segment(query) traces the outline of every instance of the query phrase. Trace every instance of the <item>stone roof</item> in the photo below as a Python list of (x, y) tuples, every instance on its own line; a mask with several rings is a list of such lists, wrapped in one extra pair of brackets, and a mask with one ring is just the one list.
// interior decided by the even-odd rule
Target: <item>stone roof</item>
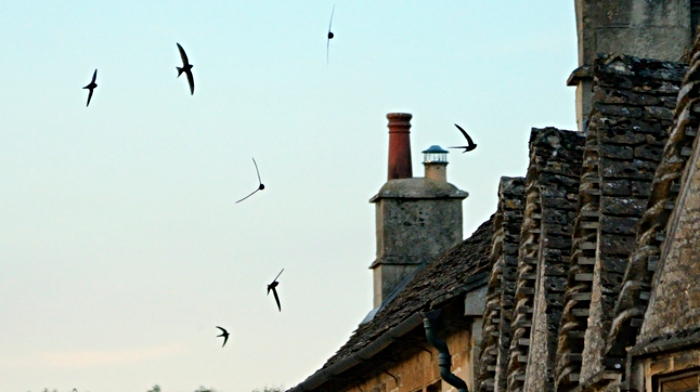
[[(700, 119), (700, 45), (697, 40), (690, 65), (613, 54), (599, 56), (592, 68), (594, 84), (593, 107), (585, 134), (551, 128), (531, 130), (530, 161), (526, 178), (501, 178), (497, 212), (470, 237), (415, 274), (413, 280), (368, 323), (360, 325), (343, 347), (318, 371), (343, 364), (391, 330), (415, 317), (417, 312), (446, 306), (470, 290), (487, 285), (477, 386), (478, 391), (507, 390), (577, 391), (602, 390), (619, 383), (629, 354), (643, 355), (700, 344), (700, 288), (695, 281), (700, 273), (698, 232), (700, 227), (700, 144), (696, 141)], [(364, 363), (343, 374), (350, 377), (319, 389), (330, 390), (342, 383), (356, 383), (358, 379), (383, 370), (381, 361), (397, 360), (377, 357), (371, 365)], [(413, 343), (392, 342), (392, 348), (421, 346), (419, 328), (413, 326)], [(391, 350), (401, 356), (409, 351)]]
[(559, 325), (555, 374), (557, 390), (570, 390), (580, 382), (591, 379), (607, 365), (604, 360), (605, 341), (612, 322), (612, 311), (621, 289), (628, 258), (635, 246), (637, 227), (647, 204), (651, 186), (666, 138), (666, 130), (671, 124), (676, 97), (685, 68), (682, 64), (644, 59), (628, 56), (614, 54), (598, 56), (593, 68), (594, 85), (593, 106), (588, 123), (577, 209), (572, 235), (572, 246), (564, 308)]
[(677, 331), (660, 334), (650, 339), (642, 341), (630, 350), (631, 354), (636, 356), (660, 353), (683, 348), (694, 347), (700, 346), (700, 325), (695, 326)]
[(525, 178), (521, 177), (512, 178), (508, 177), (502, 177), (499, 184), (497, 212), (494, 217), (494, 229), (491, 259), (495, 261), (489, 279), (485, 303), (482, 333), (481, 354), (478, 391), (505, 390), (505, 374), (508, 362), (507, 357), (510, 344), (510, 326), (512, 313), (514, 306), (514, 300), (518, 261), (518, 252), (524, 209), (524, 202)]
[(571, 246), (571, 231), (575, 213), (585, 137), (581, 133), (550, 128), (532, 130), (530, 140), (530, 161), (525, 182), (524, 199), (524, 214), (520, 234), (514, 304), (510, 327), (511, 335), (506, 376), (507, 390), (538, 390), (545, 391), (551, 389), (556, 342), (556, 333), (562, 306)]
[[(671, 215), (680, 188), (679, 181), (689, 155), (689, 150), (694, 140), (700, 120), (697, 115), (696, 103), (700, 97), (697, 81), (700, 77), (698, 70), (698, 42), (696, 41), (692, 64), (679, 89), (672, 125), (663, 135), (667, 140), (660, 156), (660, 160), (648, 192), (649, 196), (636, 232), (635, 246), (626, 266), (620, 292), (614, 307), (612, 323), (606, 345), (606, 356), (621, 361), (626, 357), (626, 348), (634, 345), (645, 314), (650, 296), (650, 291), (659, 262), (667, 224)], [(679, 70), (686, 70), (685, 66), (678, 65)]]
[(379, 311), (370, 322), (360, 325), (353, 333), (349, 339), (324, 365), (318, 372), (350, 357), (364, 348), (388, 331), (402, 323), (417, 312), (438, 308), (443, 304), (460, 296), (471, 290), (485, 285), (492, 267), (490, 255), (494, 216), (485, 222), (468, 238), (445, 253), (416, 273), (414, 279), (390, 302)]
[(368, 323), (359, 326), (344, 346), (340, 348), (336, 354), (327, 361), (324, 368), (359, 350), (380, 335), (416, 312), (430, 309), (465, 292), (476, 285), (483, 285), (490, 271), (491, 263), (489, 259), (493, 221), (493, 216), (485, 222), (466, 240), (446, 252), (435, 261), (417, 273), (413, 281), (408, 285)]
[[(665, 155), (667, 131), (673, 122), (677, 96), (686, 65), (613, 54), (599, 56), (592, 68), (594, 82), (593, 107), (585, 134), (548, 128), (541, 130), (533, 129), (530, 142), (531, 158), (522, 196), (510, 196), (512, 211), (521, 211), (520, 222), (516, 267), (504, 262), (506, 250), (502, 194), (495, 222), (493, 266), (484, 315), (483, 343), (478, 385), (480, 391), (503, 390), (550, 390), (568, 391), (578, 388), (598, 388), (619, 377), (605, 368), (612, 363), (606, 355), (605, 345), (613, 320), (615, 303), (623, 290), (629, 258), (640, 242), (638, 232), (644, 213), (653, 206), (648, 200), (655, 197), (655, 184), (663, 176), (656, 170)], [(669, 161), (680, 162), (680, 151), (688, 152), (686, 140), (672, 148), (678, 150), (669, 156)], [(663, 235), (654, 234), (653, 239), (663, 241)], [(647, 301), (650, 282), (647, 278)]]
[(697, 42), (691, 58), (691, 64), (679, 96), (679, 104), (669, 140), (664, 151), (664, 159), (658, 169), (648, 212), (649, 224), (644, 227), (655, 231), (653, 238), (660, 241), (660, 257), (651, 281), (651, 293), (643, 324), (637, 337), (637, 347), (651, 341), (658, 346), (663, 345), (660, 341), (677, 339), (681, 335), (694, 336), (691, 332), (700, 325), (700, 320), (698, 276), (700, 276), (700, 238), (698, 234), (700, 227), (700, 172), (698, 168), (700, 148), (697, 143), (697, 134), (700, 117), (700, 42)]

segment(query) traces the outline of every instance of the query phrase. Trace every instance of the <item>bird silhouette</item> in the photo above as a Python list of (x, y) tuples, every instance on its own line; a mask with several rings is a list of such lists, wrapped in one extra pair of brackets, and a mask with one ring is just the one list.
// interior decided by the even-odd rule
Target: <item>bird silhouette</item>
[(267, 285), (267, 294), (269, 295), (270, 291), (272, 291), (279, 311), (281, 311), (281, 306), (280, 302), (276, 288), (279, 284), (277, 280), (284, 270), (284, 267), (278, 274), (273, 281), (273, 282)]
[(86, 107), (89, 106), (94, 90), (97, 86), (98, 85), (94, 82), (96, 81), (97, 69), (94, 70), (91, 82), (86, 86), (82, 88), (84, 89), (88, 89), (89, 91)]
[(178, 71), (178, 78), (183, 72), (186, 74), (191, 92), (192, 96), (194, 92), (194, 81), (192, 71), (193, 65), (189, 64), (188, 58), (184, 50), (180, 44), (176, 43), (180, 53), (183, 64), (183, 67), (176, 67)]
[(257, 192), (261, 190), (265, 189), (265, 185), (261, 182), (260, 176), (257, 164), (254, 158), (252, 158), (252, 159), (254, 163), (259, 181), (259, 187), (254, 191), (240, 200), (236, 201), (236, 203), (239, 203), (248, 198)]
[(217, 326), (215, 327), (219, 329), (223, 332), (219, 335), (216, 336), (219, 337), (223, 337), (224, 339), (222, 346), (222, 348), (224, 347), (228, 339), (229, 335), (229, 334), (226, 329), (223, 328), (219, 326)]
[(331, 15), (329, 25), (327, 36), (327, 65), (329, 61), (329, 46), (330, 40), (334, 38), (334, 34), (331, 30), (332, 22), (334, 13), (335, 5), (336, 4), (334, 4)]
[(473, 143), (473, 141), (471, 138), (463, 128), (456, 124), (454, 124), (460, 131), (463, 134), (467, 141), (468, 145), (466, 146), (452, 146), (448, 148), (464, 148), (463, 154), (464, 153), (474, 150), (477, 146), (477, 144)]

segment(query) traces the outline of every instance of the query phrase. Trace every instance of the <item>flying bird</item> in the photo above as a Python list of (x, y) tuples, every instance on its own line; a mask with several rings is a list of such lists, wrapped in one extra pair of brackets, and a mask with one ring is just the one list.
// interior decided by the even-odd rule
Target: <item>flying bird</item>
[(193, 65), (189, 64), (187, 56), (184, 50), (180, 44), (176, 43), (180, 53), (183, 63), (183, 67), (176, 67), (178, 71), (178, 78), (183, 72), (186, 74), (191, 92), (192, 96), (194, 92), (194, 83), (192, 71)]
[(236, 203), (239, 203), (261, 190), (265, 189), (265, 188), (264, 184), (262, 184), (257, 164), (254, 158), (252, 158), (252, 159), (254, 163), (259, 181), (259, 187), (254, 191), (240, 200), (236, 201)]
[(467, 146), (452, 146), (448, 148), (464, 148), (463, 154), (464, 153), (474, 150), (477, 146), (477, 144), (473, 143), (473, 141), (471, 138), (463, 128), (456, 124), (454, 124), (460, 131), (463, 134), (467, 141)]
[(277, 280), (284, 270), (284, 267), (278, 274), (273, 281), (273, 282), (267, 285), (267, 294), (269, 295), (270, 291), (272, 291), (279, 311), (281, 311), (281, 307), (280, 302), (276, 288), (279, 284)]
[(336, 4), (334, 4), (331, 15), (329, 25), (327, 36), (327, 63), (328, 65), (329, 51), (329, 46), (330, 40), (334, 38), (334, 34), (331, 30), (332, 22), (334, 13), (335, 5)]
[(229, 334), (225, 329), (219, 326), (215, 326), (223, 332), (219, 335), (216, 336), (219, 337), (223, 337), (224, 339), (222, 347), (223, 348), (228, 340)]
[(94, 82), (96, 81), (97, 69), (94, 70), (91, 82), (86, 86), (82, 88), (84, 89), (88, 89), (89, 91), (86, 107), (89, 106), (94, 90), (97, 86), (98, 85)]

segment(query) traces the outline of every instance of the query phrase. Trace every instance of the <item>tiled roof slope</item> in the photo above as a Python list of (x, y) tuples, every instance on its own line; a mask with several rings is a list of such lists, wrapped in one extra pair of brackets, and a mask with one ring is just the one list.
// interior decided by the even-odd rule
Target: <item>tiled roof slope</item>
[(636, 243), (635, 234), (649, 195), (651, 184), (673, 114), (675, 99), (685, 67), (679, 64), (613, 54), (599, 56), (594, 65), (594, 102), (587, 129), (583, 171), (579, 193), (579, 206), (573, 233), (573, 241), (564, 311), (559, 329), (556, 378), (558, 392), (572, 390), (579, 382), (591, 378), (602, 370), (605, 341), (611, 324), (613, 307), (620, 291), (627, 260)]
[[(637, 98), (620, 104), (637, 107), (642, 116), (612, 118), (601, 111), (599, 124), (604, 127), (597, 133), (613, 135), (608, 142), (616, 153), (609, 165), (620, 167), (622, 171), (609, 170), (601, 185), (602, 196), (610, 199), (609, 206), (601, 206), (601, 231), (607, 231), (610, 238), (607, 243), (617, 248), (616, 254), (611, 254), (609, 247), (605, 248), (608, 252), (598, 256), (596, 267), (597, 278), (601, 291), (600, 296), (593, 295), (600, 307), (597, 313), (600, 328), (586, 332), (593, 332), (595, 336), (587, 337), (586, 345), (591, 348), (590, 363), (586, 374), (591, 375), (601, 370), (606, 365), (617, 370), (627, 353), (612, 350), (605, 356), (607, 335), (611, 328), (615, 329), (620, 326), (620, 319), (613, 321), (612, 314), (631, 316), (636, 310), (630, 313), (624, 303), (620, 309), (620, 297), (636, 296), (635, 302), (642, 300), (646, 309), (647, 295), (650, 281), (631, 283), (630, 278), (643, 269), (641, 274), (650, 278), (647, 262), (651, 256), (658, 253), (658, 244), (649, 247), (648, 240), (656, 241), (656, 235), (650, 238), (641, 237), (637, 234), (649, 226), (649, 208), (658, 210), (654, 183), (659, 181), (657, 168), (662, 157), (663, 147), (668, 137), (668, 129), (673, 122), (673, 110), (683, 76), (688, 68), (683, 64), (636, 59), (632, 57), (610, 56), (599, 61), (613, 75), (597, 78), (596, 82), (601, 83), (601, 90), (615, 92), (625, 87)], [(618, 216), (617, 222), (612, 219), (608, 225), (602, 220), (607, 216)], [(626, 321), (636, 324), (640, 319), (626, 316)], [(625, 158), (624, 152), (619, 150), (632, 151), (634, 156)], [(605, 66), (616, 62), (630, 65)], [(603, 357), (607, 357), (607, 364), (601, 363)], [(656, 109), (647, 106), (655, 103)], [(613, 97), (605, 100), (611, 103)]]
[(507, 371), (507, 391), (531, 390), (544, 391), (553, 389), (552, 375), (556, 344), (556, 332), (560, 317), (571, 243), (571, 224), (575, 210), (584, 141), (584, 136), (577, 132), (559, 130), (555, 128), (532, 129), (530, 140), (530, 162), (526, 178), (524, 215), (521, 229), (515, 295), (515, 307), (512, 314), (510, 348)]
[[(697, 229), (692, 221), (697, 220), (697, 202), (693, 200), (700, 191), (697, 184), (698, 147), (697, 136), (700, 119), (700, 37), (697, 37), (690, 58), (690, 64), (679, 94), (673, 122), (651, 190), (651, 195), (637, 235), (638, 243), (626, 271), (624, 287), (615, 309), (615, 318), (608, 345), (608, 354), (619, 356), (625, 348), (633, 344), (635, 337), (640, 348), (651, 342), (659, 347), (684, 335), (689, 336), (697, 335), (698, 315), (691, 298), (696, 297), (698, 269), (697, 256)], [(639, 322), (634, 322), (644, 315), (644, 324), (637, 337)], [(651, 302), (647, 306), (651, 290)]]
[(597, 232), (600, 198), (598, 165), (599, 161), (597, 145), (597, 117), (594, 113), (589, 119), (588, 130), (585, 134), (586, 140), (583, 155), (582, 172), (579, 189), (577, 212), (573, 226), (571, 255), (567, 281), (567, 287), (564, 298), (564, 307), (558, 332), (557, 355), (555, 370), (555, 382), (558, 392), (567, 390), (578, 382), (584, 341), (584, 334), (587, 324), (588, 309), (591, 297), (593, 268), (595, 261)]
[(523, 198), (525, 183), (525, 179), (521, 177), (502, 177), (499, 184), (497, 211), (494, 218), (494, 230), (491, 257), (494, 263), (489, 279), (484, 314), (479, 375), (478, 390), (482, 392), (497, 390), (505, 390), (505, 375), (508, 357), (508, 349), (510, 345), (510, 327), (512, 311), (514, 307), (515, 281), (517, 276), (518, 250), (520, 239), (520, 228), (522, 224), (524, 202)]
[(485, 222), (467, 239), (449, 250), (416, 274), (414, 278), (394, 299), (375, 315), (370, 322), (360, 325), (345, 344), (323, 365), (324, 369), (358, 352), (382, 335), (417, 312), (439, 307), (444, 303), (457, 297), (474, 288), (485, 284), (492, 267), (490, 255), (494, 216)]

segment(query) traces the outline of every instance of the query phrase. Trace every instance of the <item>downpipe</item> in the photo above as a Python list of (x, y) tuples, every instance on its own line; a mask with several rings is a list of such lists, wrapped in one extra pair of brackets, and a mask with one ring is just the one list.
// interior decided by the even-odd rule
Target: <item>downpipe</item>
[(445, 342), (438, 338), (437, 333), (437, 321), (441, 313), (440, 309), (426, 312), (421, 312), (427, 341), (438, 350), (438, 365), (440, 369), (441, 378), (449, 384), (456, 388), (458, 392), (469, 392), (466, 382), (451, 372), (451, 356)]

